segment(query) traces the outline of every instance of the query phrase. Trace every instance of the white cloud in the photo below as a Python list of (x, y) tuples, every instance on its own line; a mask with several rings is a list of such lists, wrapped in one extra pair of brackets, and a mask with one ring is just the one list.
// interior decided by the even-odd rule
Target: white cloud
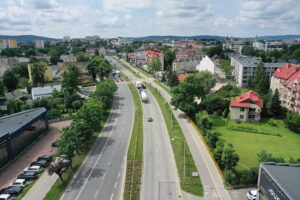
[(51, 9), (57, 7), (58, 7), (59, 4), (55, 1), (57, 0), (21, 0), (21, 4), (24, 6), (32, 7), (36, 9)]
[(153, 1), (149, 0), (121, 0), (123, 1), (117, 0), (103, 0), (103, 8), (105, 12), (113, 13), (122, 12), (128, 12), (132, 9), (146, 9), (151, 7), (152, 3), (154, 3)]

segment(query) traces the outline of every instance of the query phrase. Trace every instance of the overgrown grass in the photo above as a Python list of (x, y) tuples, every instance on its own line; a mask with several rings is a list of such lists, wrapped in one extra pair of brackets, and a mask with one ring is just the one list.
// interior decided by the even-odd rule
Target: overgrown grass
[(296, 158), (300, 158), (300, 153), (299, 149), (300, 145), (300, 135), (293, 132), (286, 128), (282, 120), (275, 120), (277, 125), (276, 127), (268, 124), (268, 120), (264, 120), (258, 123), (254, 123), (242, 122), (239, 124), (230, 120), (227, 125), (242, 126), (248, 127), (250, 126), (256, 129), (263, 129), (273, 131), (278, 133), (282, 135), (282, 137), (276, 137), (269, 135), (257, 134), (249, 133), (245, 131), (239, 131), (229, 130), (226, 124), (228, 119), (220, 118), (214, 118), (214, 130), (220, 133), (220, 137), (227, 143), (232, 143), (234, 147), (240, 158), (239, 165), (235, 168), (238, 170), (242, 170), (253, 167), (258, 167), (258, 162), (256, 156), (261, 150), (265, 150), (268, 152), (273, 154), (273, 156), (280, 157), (284, 158), (287, 163), (291, 157)]
[(135, 76), (140, 79), (143, 79), (143, 77), (136, 73), (133, 69), (122, 62), (118, 59), (114, 57), (112, 58), (114, 59), (121, 65), (129, 71)]
[[(82, 163), (86, 157), (97, 138), (101, 132), (102, 131), (93, 133), (92, 137), (87, 141), (87, 143), (82, 150), (82, 153), (74, 157), (72, 161), (72, 168), (70, 168), (62, 175), (64, 182), (59, 179), (57, 180), (45, 197), (44, 200), (59, 200), (62, 195), (69, 184), (73, 178), (75, 174), (80, 167)], [(110, 111), (110, 109), (106, 114), (105, 119), (107, 119), (109, 115)], [(102, 129), (105, 123), (102, 123)]]
[(252, 126), (239, 126), (233, 125), (229, 125), (226, 127), (230, 130), (245, 132), (251, 133), (258, 134), (270, 135), (277, 136), (281, 137), (282, 135), (277, 132), (276, 130), (264, 129), (260, 128), (256, 128)]
[(154, 82), (164, 90), (171, 96), (172, 96), (171, 90), (170, 87), (169, 87), (163, 83), (159, 81), (155, 80)]
[(155, 88), (151, 86), (147, 83), (144, 83), (152, 93), (155, 97), (159, 105), (165, 120), (172, 146), (175, 157), (176, 164), (180, 178), (181, 189), (187, 192), (197, 196), (203, 196), (203, 189), (201, 181), (199, 177), (193, 177), (191, 172), (198, 172), (196, 167), (191, 153), (188, 145), (185, 140), (183, 133), (175, 117), (173, 116), (170, 105), (166, 102), (162, 95)]
[(140, 188), (142, 175), (143, 153), (143, 113), (141, 101), (138, 93), (134, 85), (132, 83), (128, 84), (134, 101), (135, 109), (135, 113), (134, 124), (127, 156), (127, 163), (125, 183), (124, 196), (124, 200), (138, 200), (140, 197)]

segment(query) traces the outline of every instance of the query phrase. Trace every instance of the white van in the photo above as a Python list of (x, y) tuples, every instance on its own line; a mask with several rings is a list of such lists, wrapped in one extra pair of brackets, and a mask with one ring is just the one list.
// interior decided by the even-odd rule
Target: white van
[(0, 200), (13, 200), (12, 196), (9, 194), (0, 194)]

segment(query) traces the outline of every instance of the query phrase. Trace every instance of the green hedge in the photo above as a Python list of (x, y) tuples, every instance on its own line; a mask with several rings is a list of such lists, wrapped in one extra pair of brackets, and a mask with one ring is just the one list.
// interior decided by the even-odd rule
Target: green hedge
[(282, 135), (277, 132), (273, 130), (264, 129), (260, 129), (248, 126), (241, 126), (229, 125), (228, 124), (227, 129), (237, 131), (252, 133), (257, 134), (271, 135), (276, 136), (282, 137)]

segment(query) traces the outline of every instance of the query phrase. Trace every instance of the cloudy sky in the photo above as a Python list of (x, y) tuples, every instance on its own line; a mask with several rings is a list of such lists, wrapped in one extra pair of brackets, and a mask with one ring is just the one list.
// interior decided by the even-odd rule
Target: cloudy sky
[(285, 34), (300, 34), (300, 0), (0, 0), (0, 34), (10, 35), (27, 34), (32, 34), (60, 38), (65, 35), (69, 35), (72, 37), (82, 37), (88, 35), (98, 35), (102, 37), (131, 36), (166, 35), (182, 35), (186, 36), (197, 35), (206, 35), (239, 36), (244, 37), (253, 36)]

